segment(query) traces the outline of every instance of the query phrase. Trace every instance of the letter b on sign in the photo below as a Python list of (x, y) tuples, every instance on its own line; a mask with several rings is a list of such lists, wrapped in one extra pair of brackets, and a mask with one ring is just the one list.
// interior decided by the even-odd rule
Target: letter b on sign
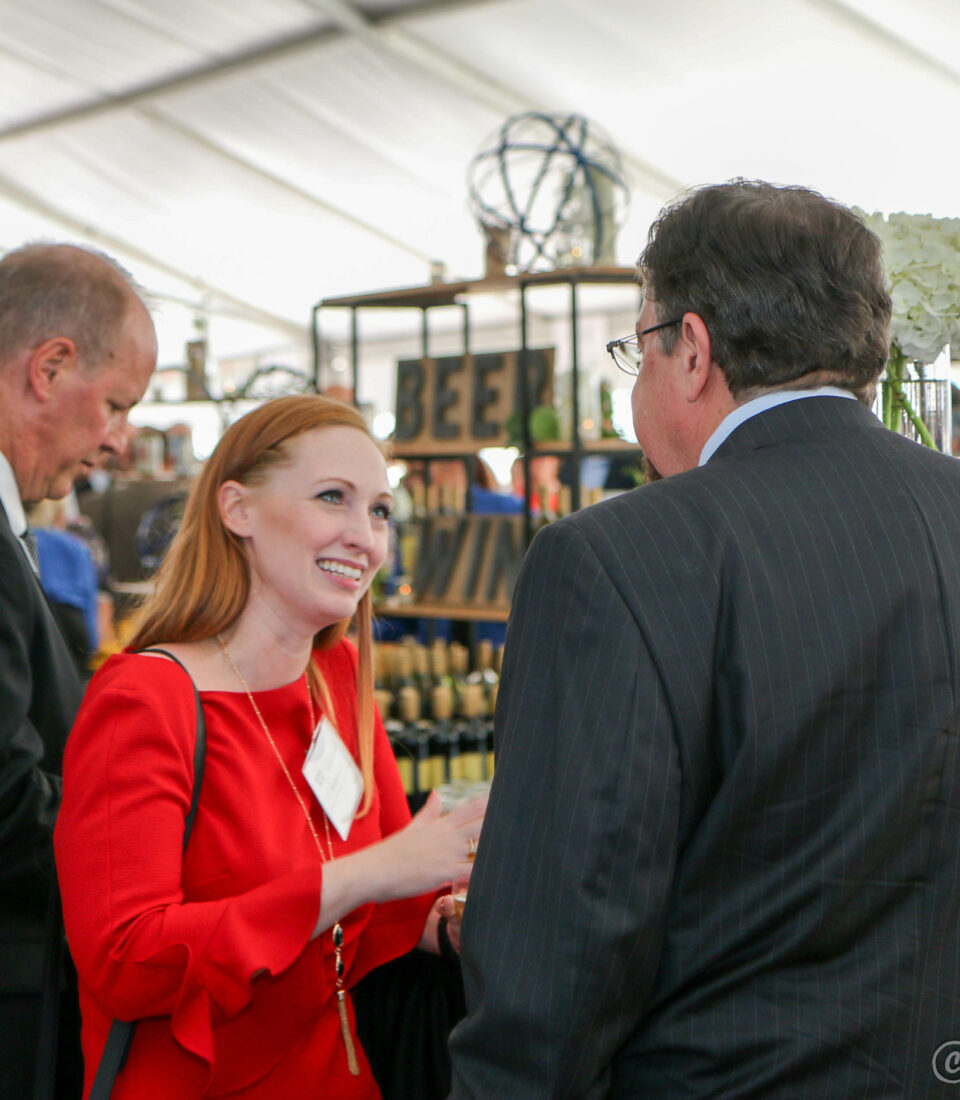
[(421, 433), (424, 426), (424, 414), (423, 393), (425, 378), (423, 361), (411, 360), (403, 360), (398, 362), (395, 439), (399, 441), (416, 439)]

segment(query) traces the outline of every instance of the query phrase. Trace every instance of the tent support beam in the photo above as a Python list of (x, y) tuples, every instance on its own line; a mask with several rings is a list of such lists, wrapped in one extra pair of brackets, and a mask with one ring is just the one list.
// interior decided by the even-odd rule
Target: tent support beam
[(859, 34), (868, 37), (905, 58), (921, 65), (925, 70), (935, 72), (955, 85), (960, 85), (960, 69), (927, 52), (888, 29), (874, 19), (849, 6), (844, 0), (806, 0), (808, 6), (820, 10), (836, 21), (845, 24)]
[(246, 319), (273, 329), (301, 342), (305, 341), (308, 335), (307, 324), (299, 325), (289, 319), (256, 306), (172, 265), (123, 238), (103, 230), (53, 205), (0, 173), (0, 194), (17, 204), (80, 235), (111, 253), (118, 253), (127, 258), (139, 262), (221, 302)]
[[(504, 116), (523, 112), (555, 110), (533, 102), (511, 88), (482, 74), (408, 30), (400, 19), (388, 21), (369, 18), (346, 0), (301, 0), (305, 5), (335, 21), (344, 33), (352, 35), (372, 48), (387, 52), (427, 73), (475, 101)], [(625, 156), (625, 160), (636, 180), (651, 194), (659, 198), (669, 198), (687, 185), (649, 163), (636, 157)]]
[[(0, 129), (0, 142), (53, 129), (70, 122), (93, 118), (119, 110), (130, 108), (168, 94), (179, 92), (233, 77), (247, 76), (252, 72), (279, 61), (307, 53), (318, 46), (337, 40), (343, 36), (342, 30), (327, 25), (283, 37), (179, 73), (137, 85), (114, 95), (102, 95), (68, 107), (40, 114)], [(373, 18), (374, 25), (386, 27), (407, 17), (451, 8), (445, 0), (423, 0), (398, 11)], [(483, 3), (491, 0), (460, 0), (461, 4)]]
[(278, 175), (249, 159), (234, 152), (175, 117), (154, 107), (141, 106), (137, 109), (144, 117), (226, 161), (314, 207), (375, 237), (397, 249), (428, 264), (436, 258), (369, 222), (362, 219), (338, 206), (328, 203), (315, 194)]

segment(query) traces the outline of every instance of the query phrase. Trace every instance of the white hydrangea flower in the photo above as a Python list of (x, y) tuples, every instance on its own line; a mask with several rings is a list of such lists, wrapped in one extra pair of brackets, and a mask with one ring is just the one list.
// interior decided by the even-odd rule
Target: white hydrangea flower
[(893, 213), (886, 219), (879, 213), (870, 215), (857, 211), (862, 220), (879, 236), (883, 245), (884, 259), (893, 305), (891, 335), (904, 354), (923, 363), (932, 363), (947, 342), (960, 348), (960, 218), (937, 218), (923, 214)]

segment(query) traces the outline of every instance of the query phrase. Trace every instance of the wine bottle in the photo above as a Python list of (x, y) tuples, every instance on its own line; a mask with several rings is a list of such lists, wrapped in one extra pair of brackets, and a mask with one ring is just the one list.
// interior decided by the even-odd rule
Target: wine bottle
[(462, 715), (463, 695), (464, 690), (467, 685), (467, 676), (469, 665), (469, 652), (466, 647), (457, 642), (451, 642), (449, 646), (449, 656), (450, 674), (452, 683), (454, 715), (458, 717)]
[(504, 652), (504, 645), (502, 644), (496, 647), (494, 655), (494, 671), (497, 673), (498, 677), (502, 675), (502, 668)]
[(488, 717), (484, 723), (484, 739), (486, 751), (485, 772), (485, 778), (490, 781), (494, 775), (495, 760), (494, 747), (494, 724), (493, 719)]
[[(395, 716), (402, 719), (400, 711), (400, 701), (402, 693), (407, 689), (416, 690), (419, 699), (420, 693), (413, 675), (413, 659), (411, 645), (402, 644), (393, 647), (392, 654), (393, 674), (392, 687), (395, 703), (394, 711)], [(418, 703), (418, 707), (423, 704)]]
[(415, 794), (417, 789), (416, 770), (416, 731), (417, 701), (415, 697), (408, 694), (399, 701), (399, 717), (385, 719), (385, 729), (391, 743), (405, 793), (409, 796)]
[(457, 764), (451, 769), (452, 736), (453, 730), (451, 719), (453, 710), (452, 697), (449, 686), (441, 683), (434, 687), (432, 693), (432, 710), (434, 719), (429, 738), (433, 786), (437, 786), (451, 781), (455, 777), (451, 772), (459, 770), (459, 750), (454, 754), (457, 758)]
[(482, 683), (467, 683), (463, 700), (463, 717), (459, 727), (460, 747), (460, 758), (462, 762), (463, 778), (472, 782), (483, 781), (486, 773), (486, 733), (484, 720), (486, 707)]
[(433, 776), (433, 766), (430, 753), (430, 736), (429, 727), (419, 722), (414, 738), (416, 793), (424, 795), (428, 794), (434, 787)]
[[(446, 687), (450, 691), (451, 713), (456, 709), (457, 701), (457, 695), (454, 683), (449, 671), (449, 658), (446, 643), (439, 639), (432, 644), (430, 651), (431, 676), (433, 688), (440, 686)], [(432, 717), (437, 718), (435, 711)]]
[(413, 754), (413, 747), (408, 743), (401, 724), (396, 722), (396, 729), (390, 736), (390, 741), (405, 794), (409, 797), (416, 792), (415, 774), (415, 762)]
[(378, 710), (385, 725), (391, 718), (394, 708), (394, 702), (392, 692), (382, 688), (374, 691), (374, 699)]
[(424, 720), (429, 721), (433, 719), (431, 696), (433, 684), (430, 672), (429, 652), (425, 646), (416, 643), (412, 649), (413, 669), (413, 677), (421, 695), (422, 716)]
[(373, 651), (374, 694), (376, 704), (382, 719), (386, 723), (393, 715), (395, 709), (393, 695), (390, 689), (386, 669), (388, 658), (388, 652), (384, 644), (374, 644)]

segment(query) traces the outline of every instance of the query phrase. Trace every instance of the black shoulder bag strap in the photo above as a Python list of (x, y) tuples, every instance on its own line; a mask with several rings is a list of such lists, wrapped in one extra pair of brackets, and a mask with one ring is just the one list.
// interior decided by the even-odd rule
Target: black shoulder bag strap
[[(137, 1022), (113, 1020), (88, 1100), (109, 1100), (116, 1077), (124, 1065)], [(205, 757), (205, 722), (200, 697), (191, 676), (196, 706), (196, 737), (194, 753), (194, 776), (190, 807), (185, 819), (183, 839), (183, 850), (185, 851), (195, 818), (203, 776)], [(156, 648), (142, 650), (137, 652), (163, 654), (178, 664), (189, 677), (189, 673), (181, 661), (165, 650)]]

